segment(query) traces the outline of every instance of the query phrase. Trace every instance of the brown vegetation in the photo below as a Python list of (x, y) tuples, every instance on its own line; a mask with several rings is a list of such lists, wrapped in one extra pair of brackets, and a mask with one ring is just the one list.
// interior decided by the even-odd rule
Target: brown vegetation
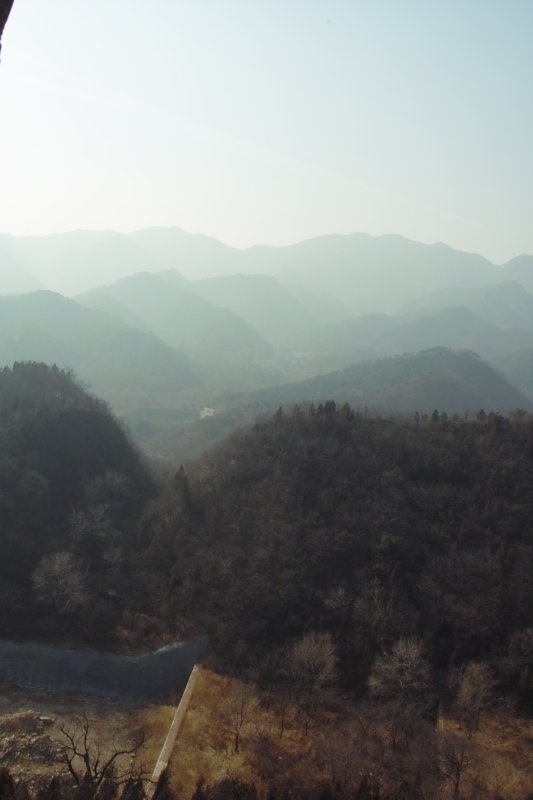
[(302, 709), (292, 699), (285, 711), (284, 733), (280, 737), (280, 708), (284, 707), (276, 691), (255, 695), (239, 731), (239, 749), (235, 749), (235, 730), (232, 715), (228, 716), (228, 699), (252, 695), (251, 686), (204, 669), (200, 673), (196, 690), (170, 764), (170, 786), (179, 800), (192, 797), (199, 779), (209, 787), (229, 779), (255, 786), (258, 796), (317, 797), (318, 787), (327, 787), (334, 797), (356, 797), (362, 785), (372, 785), (381, 798), (402, 797), (423, 800), (498, 800), (525, 800), (533, 790), (533, 774), (530, 767), (533, 737), (533, 721), (481, 710), (478, 730), (471, 733), (460, 720), (450, 714), (430, 723), (404, 705), (400, 718), (393, 715), (390, 704), (364, 703), (355, 704), (329, 690), (322, 690), (314, 723), (306, 733)]
[(54, 693), (24, 690), (4, 685), (0, 687), (0, 756), (2, 765), (8, 768), (16, 781), (21, 780), (32, 788), (45, 779), (68, 772), (64, 762), (66, 741), (61, 732), (62, 727), (77, 736), (80, 730), (79, 722), (80, 716), (90, 722), (90, 742), (99, 749), (102, 759), (108, 760), (114, 752), (131, 749), (133, 731), (142, 730), (144, 735), (143, 746), (123, 760), (122, 771), (126, 765), (134, 772), (151, 772), (167, 732), (174, 710), (172, 705), (143, 705), (112, 701), (73, 694), (63, 695)]

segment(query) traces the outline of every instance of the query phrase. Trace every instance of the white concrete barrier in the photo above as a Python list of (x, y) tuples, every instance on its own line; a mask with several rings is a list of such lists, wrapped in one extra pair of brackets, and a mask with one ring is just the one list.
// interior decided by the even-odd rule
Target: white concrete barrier
[(194, 666), (169, 728), (165, 741), (161, 750), (149, 783), (146, 789), (146, 794), (147, 800), (152, 800), (160, 777), (163, 772), (167, 767), (171, 756), (181, 727), (188, 709), (194, 690), (198, 674), (198, 666)]

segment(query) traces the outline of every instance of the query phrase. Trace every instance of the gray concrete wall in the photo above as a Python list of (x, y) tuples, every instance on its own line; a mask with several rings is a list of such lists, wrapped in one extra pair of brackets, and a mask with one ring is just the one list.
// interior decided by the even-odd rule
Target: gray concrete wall
[(202, 658), (205, 650), (206, 638), (193, 641), (173, 644), (148, 654), (137, 656), (122, 656), (114, 654), (74, 649), (58, 648), (34, 644), (17, 644), (10, 642), (0, 642), (0, 680), (5, 680), (27, 687), (59, 691), (72, 691), (109, 697), (139, 699), (163, 700), (175, 693), (182, 694), (192, 669)]

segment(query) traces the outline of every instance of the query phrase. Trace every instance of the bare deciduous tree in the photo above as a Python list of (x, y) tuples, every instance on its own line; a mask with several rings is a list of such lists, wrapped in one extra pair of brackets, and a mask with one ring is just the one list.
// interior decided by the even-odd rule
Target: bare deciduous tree
[(241, 682), (233, 685), (225, 703), (225, 711), (229, 726), (234, 736), (234, 751), (239, 753), (242, 732), (259, 704), (255, 688), (250, 684)]
[(475, 751), (472, 743), (467, 739), (452, 732), (447, 732), (440, 737), (440, 756), (441, 770), (446, 781), (450, 784), (452, 793), (453, 800), (460, 800), (462, 795), (462, 788), (467, 771), (472, 767), (475, 761)]
[(358, 779), (357, 758), (359, 754), (354, 737), (341, 732), (336, 732), (325, 737), (322, 746), (322, 756), (328, 769), (331, 784), (340, 790), (343, 794), (349, 789), (354, 787), (354, 781)]
[(400, 639), (393, 647), (390, 652), (378, 657), (375, 662), (368, 683), (371, 695), (377, 699), (389, 701), (400, 700), (415, 704), (425, 701), (427, 694), (431, 687), (432, 678), (430, 665), (423, 656), (423, 645), (418, 639)]
[(60, 614), (68, 614), (86, 604), (90, 597), (87, 574), (73, 555), (65, 551), (60, 551), (43, 557), (34, 571), (32, 577), (34, 589), (38, 600), (42, 603), (51, 607)]
[(132, 769), (130, 758), (141, 749), (144, 743), (144, 732), (140, 730), (133, 734), (131, 744), (125, 747), (105, 752), (103, 748), (95, 742), (91, 729), (90, 721), (86, 716), (78, 717), (76, 725), (69, 727), (63, 725), (60, 729), (64, 738), (62, 759), (77, 787), (82, 788), (89, 797), (107, 794), (106, 783), (111, 788), (123, 785), (131, 784), (132, 780), (140, 780), (145, 773), (141, 767), (136, 773)]
[(478, 730), (482, 711), (490, 706), (494, 699), (497, 680), (489, 666), (483, 662), (471, 662), (459, 672), (457, 680), (457, 706), (461, 720), (467, 733), (470, 737)]
[(336, 660), (335, 647), (330, 634), (313, 632), (306, 635), (294, 645), (291, 656), (291, 674), (295, 687), (299, 705), (306, 715), (305, 730), (307, 734), (314, 707), (315, 696), (318, 689), (333, 681), (336, 673)]

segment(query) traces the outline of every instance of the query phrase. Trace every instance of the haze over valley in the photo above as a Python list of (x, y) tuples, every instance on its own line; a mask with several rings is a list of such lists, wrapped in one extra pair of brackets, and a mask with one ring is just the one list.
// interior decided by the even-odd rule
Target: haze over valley
[[(427, 413), (507, 412), (518, 407), (528, 411), (533, 398), (533, 381), (529, 354), (533, 352), (533, 272), (533, 257), (527, 255), (502, 265), (440, 245), (425, 245), (396, 236), (371, 237), (363, 234), (323, 237), (288, 247), (235, 250), (215, 240), (174, 229), (149, 229), (130, 235), (90, 232), (28, 238), (4, 237), (0, 240), (2, 305), (0, 352), (3, 363), (42, 361), (69, 368), (131, 424), (133, 433), (149, 453), (178, 465), (201, 454), (202, 441), (213, 443), (213, 428), (225, 434), (234, 426), (284, 405), (334, 400), (384, 412)], [(469, 369), (458, 379), (459, 354), (478, 354), (485, 370)], [(386, 360), (411, 353), (411, 359)], [(395, 379), (386, 377), (393, 368)]]

